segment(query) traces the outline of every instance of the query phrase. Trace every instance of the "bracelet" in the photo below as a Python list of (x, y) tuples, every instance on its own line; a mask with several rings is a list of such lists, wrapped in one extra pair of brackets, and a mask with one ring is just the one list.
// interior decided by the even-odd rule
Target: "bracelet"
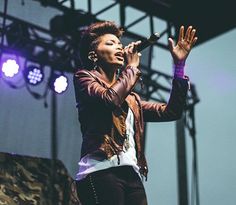
[(173, 64), (177, 67), (184, 67), (185, 65), (185, 61), (181, 62), (179, 62)]
[(178, 61), (180, 62), (175, 62), (174, 65), (174, 77), (183, 78), (184, 76), (184, 71), (185, 61)]

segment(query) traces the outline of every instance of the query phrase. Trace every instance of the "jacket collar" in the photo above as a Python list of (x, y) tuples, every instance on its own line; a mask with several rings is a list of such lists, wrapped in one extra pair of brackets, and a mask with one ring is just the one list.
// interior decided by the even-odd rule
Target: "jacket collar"
[(94, 77), (100, 81), (108, 88), (112, 86), (112, 84), (109, 84), (106, 80), (104, 76), (95, 69), (88, 72), (92, 73), (94, 76)]
[[(112, 86), (111, 85), (107, 83), (103, 75), (98, 72), (98, 71), (94, 69), (94, 70), (89, 71), (93, 76), (95, 78), (99, 81), (103, 83), (107, 89), (108, 88)], [(131, 92), (130, 95), (127, 96), (125, 100), (127, 103), (129, 107), (132, 111), (135, 116), (136, 117), (137, 117), (136, 114), (137, 116), (137, 112), (134, 108), (135, 106), (133, 105), (134, 101), (132, 98), (135, 98), (136, 101), (135, 95), (134, 97), (133, 92)]]

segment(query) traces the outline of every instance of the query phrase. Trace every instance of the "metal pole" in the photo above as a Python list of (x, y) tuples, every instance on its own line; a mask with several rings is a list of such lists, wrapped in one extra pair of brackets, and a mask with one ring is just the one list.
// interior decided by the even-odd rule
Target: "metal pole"
[(51, 139), (51, 177), (51, 201), (52, 199), (51, 204), (53, 205), (57, 199), (56, 195), (56, 191), (54, 186), (56, 181), (56, 169), (57, 151), (57, 102), (56, 93), (54, 92), (52, 92), (51, 101)]
[(56, 160), (57, 158), (57, 102), (56, 93), (54, 92), (52, 92), (52, 96), (51, 103), (52, 101), (51, 118), (51, 156), (53, 160)]
[(188, 187), (187, 170), (186, 151), (185, 133), (184, 118), (183, 116), (181, 119), (176, 122), (176, 131), (177, 151), (177, 164), (178, 184), (178, 197), (179, 205), (188, 205)]

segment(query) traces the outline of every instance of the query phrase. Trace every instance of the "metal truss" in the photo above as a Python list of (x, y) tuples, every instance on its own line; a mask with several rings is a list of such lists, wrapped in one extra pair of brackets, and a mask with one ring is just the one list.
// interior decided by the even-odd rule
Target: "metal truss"
[[(9, 53), (18, 54), (30, 61), (43, 65), (47, 65), (57, 70), (64, 71), (73, 72), (73, 68), (77, 67), (79, 61), (78, 56), (74, 47), (73, 41), (70, 37), (66, 36), (55, 37), (49, 30), (43, 28), (24, 21), (11, 16), (7, 15), (5, 28), (0, 27), (1, 34), (2, 34), (0, 38), (2, 43), (1, 48), (1, 52)], [(0, 17), (2, 18), (4, 14), (0, 13)]]
[[(147, 13), (143, 13), (143, 16), (133, 20), (134, 21), (126, 25), (126, 16), (128, 15), (126, 11), (126, 8), (128, 5), (125, 0), (115, 0), (117, 1), (112, 0), (110, 1), (111, 3), (95, 13), (92, 8), (92, 0), (87, 0), (87, 6), (88, 4), (87, 13), (90, 15), (98, 20), (100, 20), (98, 16), (107, 12), (108, 12), (116, 6), (118, 5), (119, 7), (119, 13), (120, 25), (125, 31), (125, 35), (132, 38), (137, 39), (142, 39), (146, 37), (133, 33), (133, 32), (129, 30), (134, 26), (135, 26), (140, 23), (145, 19), (149, 19), (149, 26), (148, 24), (146, 28), (143, 29), (146, 29), (150, 31), (150, 33), (154, 33), (154, 25), (153, 20), (154, 16)], [(75, 10), (80, 10), (79, 6), (75, 8), (76, 3), (76, 0), (34, 0), (32, 1), (37, 1), (41, 3), (41, 5), (45, 6), (49, 6), (60, 10), (64, 12), (65, 14)], [(161, 30), (160, 35), (161, 39), (166, 33), (168, 37), (175, 37), (175, 28), (173, 22), (166, 20), (166, 27), (162, 32)], [(167, 41), (163, 43), (158, 41), (153, 45), (160, 47), (164, 49), (168, 49), (168, 42), (166, 38), (165, 40)]]
[[(6, 19), (7, 24), (4, 30), (0, 27), (2, 34), (0, 38), (3, 43), (1, 50), (5, 52), (17, 52), (24, 56), (29, 60), (42, 64), (47, 65), (54, 69), (67, 72), (74, 72), (80, 65), (80, 60), (78, 56), (76, 45), (78, 44), (77, 40), (73, 38), (73, 36), (69, 34), (61, 35), (56, 35), (51, 31), (8, 15), (6, 15)], [(136, 91), (145, 99), (151, 99), (155, 101), (165, 101), (165, 93), (170, 93), (172, 77), (168, 75), (151, 68), (152, 62), (153, 47), (160, 47), (164, 49), (168, 49), (168, 42), (166, 36), (175, 37), (175, 29), (172, 23), (167, 21), (166, 23), (166, 27), (160, 34), (160, 38), (164, 38), (162, 42), (159, 41), (149, 48), (148, 56), (146, 65), (140, 65), (143, 73), (143, 78), (142, 83), (145, 85), (143, 89), (137, 86)], [(120, 5), (120, 19), (121, 25), (125, 30), (125, 37), (132, 39), (143, 39), (146, 38), (130, 31), (130, 28), (139, 23), (144, 19), (148, 18), (150, 23), (147, 26), (151, 33), (154, 33), (153, 16), (146, 14), (139, 18), (127, 25), (125, 22), (126, 16), (125, 1), (111, 1), (111, 4), (102, 9), (94, 14), (92, 12), (91, 0), (87, 0), (88, 4), (88, 13), (82, 13), (78, 10), (79, 15), (86, 15), (86, 19), (90, 17), (91, 22), (100, 20), (96, 16), (107, 11), (116, 5)], [(75, 10), (75, 1), (71, 0), (33, 0), (38, 1), (44, 6), (50, 6), (62, 10), (65, 14)], [(189, 103), (187, 104), (192, 104), (194, 100), (190, 95), (188, 99)], [(1, 12), (0, 17), (3, 18), (3, 14)]]
[[(19, 53), (29, 60), (41, 64), (47, 65), (54, 69), (67, 72), (74, 72), (80, 65), (80, 59), (79, 59), (76, 46), (78, 42), (69, 34), (59, 36), (52, 33), (51, 31), (33, 24), (11, 16), (6, 15), (6, 19), (7, 24), (4, 30), (0, 27), (2, 34), (0, 38), (3, 43), (1, 50), (5, 52), (10, 52)], [(175, 33), (175, 28), (171, 22), (166, 22), (166, 27), (160, 34), (160, 38), (164, 38), (162, 42), (159, 41), (149, 48), (148, 56), (146, 65), (140, 65), (143, 73), (142, 82), (145, 88), (141, 89), (141, 86), (137, 86), (136, 90), (144, 99), (165, 102), (165, 93), (169, 93), (171, 88), (172, 77), (166, 74), (151, 68), (152, 62), (153, 47), (160, 47), (164, 49), (168, 49), (168, 44), (166, 36), (174, 37), (173, 30)], [(91, 0), (88, 0), (88, 12), (86, 18), (91, 17), (91, 23), (95, 18), (98, 22), (100, 20), (95, 17), (100, 14), (107, 11), (119, 3), (120, 7), (120, 19), (121, 25), (125, 30), (125, 37), (132, 39), (142, 39), (146, 38), (130, 31), (133, 26), (141, 22), (143, 19), (148, 18), (150, 23), (147, 26), (151, 33), (154, 33), (153, 16), (146, 14), (139, 18), (127, 25), (125, 22), (126, 12), (124, 1), (111, 1), (112, 3), (94, 14), (90, 13), (92, 12)], [(67, 13), (75, 10), (75, 2), (72, 0), (33, 0), (36, 1), (40, 1), (43, 6), (51, 6), (61, 10), (65, 13)], [(190, 105), (194, 101), (190, 94), (188, 100)], [(0, 12), (0, 17), (3, 18), (3, 14)], [(81, 11), (77, 12), (82, 15)], [(167, 41), (163, 43), (164, 39)]]

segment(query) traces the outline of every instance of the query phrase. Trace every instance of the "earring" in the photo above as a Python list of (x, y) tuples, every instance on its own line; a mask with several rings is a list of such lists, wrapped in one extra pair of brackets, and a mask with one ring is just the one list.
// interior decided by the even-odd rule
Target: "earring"
[(92, 56), (90, 55), (88, 55), (88, 59), (91, 61), (93, 61), (92, 58)]
[(96, 70), (97, 68), (98, 67), (96, 62), (98, 61), (96, 60), (94, 60), (93, 63), (93, 69)]
[(97, 53), (96, 55), (95, 51), (90, 51), (88, 55), (88, 59), (93, 62), (93, 66), (94, 68), (92, 69), (96, 70), (97, 66), (97, 60), (98, 62)]

